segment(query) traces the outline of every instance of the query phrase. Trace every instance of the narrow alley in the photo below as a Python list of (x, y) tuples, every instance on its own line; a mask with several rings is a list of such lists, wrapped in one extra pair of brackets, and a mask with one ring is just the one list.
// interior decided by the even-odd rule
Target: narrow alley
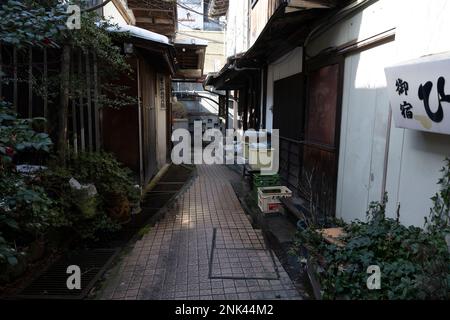
[(184, 194), (180, 195), (175, 204), (167, 213), (165, 217), (140, 240), (134, 246), (133, 250), (124, 257), (116, 271), (107, 282), (101, 299), (194, 299), (207, 300), (240, 299), (301, 299), (289, 277), (274, 254), (266, 246), (260, 231), (253, 229), (232, 188), (230, 181), (241, 178), (225, 166), (217, 166), (200, 165), (197, 169), (197, 176)]

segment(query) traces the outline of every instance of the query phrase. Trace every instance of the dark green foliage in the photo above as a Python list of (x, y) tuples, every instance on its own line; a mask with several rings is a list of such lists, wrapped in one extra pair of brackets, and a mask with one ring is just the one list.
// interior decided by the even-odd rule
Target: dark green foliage
[(47, 134), (36, 132), (33, 128), (34, 119), (18, 119), (7, 103), (0, 101), (0, 228), (2, 232), (0, 240), (0, 267), (6, 263), (13, 264), (17, 263), (17, 251), (13, 243), (20, 246), (30, 240), (38, 238), (45, 234), (52, 221), (58, 214), (53, 208), (53, 203), (44, 190), (31, 176), (17, 173), (13, 162), (15, 156), (23, 151), (48, 152), (52, 144)]
[(134, 187), (135, 183), (133, 180), (131, 171), (127, 168), (123, 167), (115, 158), (112, 154), (104, 152), (96, 152), (92, 153), (80, 153), (74, 158), (70, 166), (70, 169), (76, 178), (85, 183), (94, 183), (99, 193), (102, 197), (111, 194), (118, 194), (126, 196), (131, 202), (139, 201), (140, 195), (137, 188)]
[(431, 198), (434, 204), (430, 211), (430, 218), (425, 220), (425, 225), (430, 231), (437, 230), (444, 230), (448, 233), (450, 233), (450, 159), (445, 159), (446, 165), (441, 169), (442, 177), (438, 180), (438, 185), (440, 185), (440, 191)]
[[(52, 166), (48, 171), (41, 173), (41, 183), (64, 214), (62, 218), (57, 224), (61, 227), (68, 227), (81, 238), (91, 238), (96, 239), (99, 232), (113, 232), (120, 229), (120, 224), (109, 217), (106, 210), (110, 197), (124, 196), (131, 202), (137, 202), (141, 199), (139, 189), (134, 187), (134, 183), (130, 171), (122, 166), (112, 155), (104, 152), (81, 153), (73, 157), (67, 167)], [(84, 184), (94, 184), (99, 194), (95, 197), (87, 197), (83, 191), (71, 189), (69, 181), (72, 177)]]
[[(106, 211), (107, 201), (113, 196), (123, 197), (133, 203), (139, 201), (139, 194), (129, 173), (110, 155), (105, 153), (83, 154), (73, 158), (63, 167), (50, 165), (49, 169), (31, 174), (21, 174), (16, 171), (16, 164), (21, 163), (37, 163), (29, 159), (35, 157), (39, 158), (41, 164), (53, 155), (52, 141), (45, 130), (54, 131), (55, 125), (51, 117), (57, 113), (51, 108), (58, 108), (57, 99), (61, 93), (61, 79), (65, 79), (62, 74), (50, 73), (47, 79), (36, 77), (32, 79), (33, 94), (48, 97), (50, 121), (41, 118), (27, 119), (18, 119), (16, 114), (12, 111), (11, 104), (0, 99), (0, 275), (7, 274), (5, 270), (11, 271), (11, 264), (18, 268), (18, 262), (28, 262), (23, 257), (27, 247), (34, 242), (49, 238), (48, 235), (56, 231), (64, 232), (68, 242), (73, 238), (96, 238), (99, 233), (117, 231), (121, 225), (109, 217)], [(76, 100), (86, 95), (85, 59), (89, 56), (92, 83), (94, 83), (94, 61), (97, 61), (97, 69), (99, 95), (97, 101), (100, 108), (105, 106), (116, 107), (133, 104), (135, 100), (124, 93), (127, 88), (114, 83), (116, 79), (132, 72), (118, 44), (129, 35), (110, 32), (114, 27), (110, 22), (101, 22), (99, 17), (94, 13), (81, 13), (81, 30), (69, 30), (66, 26), (67, 17), (65, 5), (56, 0), (33, 0), (15, 1), (10, 0), (0, 2), (0, 43), (7, 48), (16, 47), (19, 53), (28, 52), (30, 47), (49, 47), (53, 56), (62, 47), (71, 47), (71, 59), (75, 59), (75, 66), (81, 54), (83, 66), (79, 76), (75, 70), (70, 82), (70, 98)], [(98, 196), (88, 197), (84, 191), (75, 190), (70, 187), (69, 180), (73, 177), (82, 183), (94, 183), (98, 191)], [(2, 72), (0, 81), (4, 84), (12, 80)], [(9, 279), (0, 276), (0, 282)]]
[(16, 114), (13, 112), (10, 104), (0, 100), (0, 170), (5, 169), (4, 166), (11, 163), (15, 154), (19, 152), (27, 151), (31, 150), (35, 152), (49, 152), (52, 145), (52, 142), (47, 134), (42, 132), (37, 132), (33, 129), (34, 123), (46, 121), (40, 118), (28, 119), (18, 119)]
[[(328, 243), (312, 228), (299, 232), (296, 247), (302, 246), (308, 249), (310, 259), (321, 266), (319, 275), (324, 299), (450, 299), (450, 258), (445, 237), (448, 233), (448, 216), (450, 183), (449, 178), (450, 162), (446, 159), (446, 167), (442, 170), (444, 178), (440, 179), (441, 191), (433, 198), (434, 204), (426, 229), (411, 226), (407, 227), (401, 224), (395, 219), (385, 218), (385, 207), (387, 200), (382, 203), (372, 203), (369, 209), (367, 222), (356, 221), (345, 226), (345, 236), (341, 239), (346, 246), (340, 246)], [(381, 270), (381, 290), (367, 290), (366, 282), (368, 277), (367, 268), (371, 265), (378, 265)]]
[(12, 45), (19, 47), (24, 46), (51, 47), (58, 47), (57, 41), (61, 32), (66, 29), (65, 23), (67, 18), (65, 13), (65, 9), (63, 5), (54, 5), (50, 10), (32, 1), (17, 1), (9, 0), (0, 7), (0, 15), (1, 19), (0, 26), (0, 41)]

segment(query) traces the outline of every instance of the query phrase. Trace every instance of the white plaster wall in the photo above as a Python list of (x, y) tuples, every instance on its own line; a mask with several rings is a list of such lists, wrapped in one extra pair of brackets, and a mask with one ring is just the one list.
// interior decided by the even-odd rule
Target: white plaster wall
[(267, 99), (266, 122), (266, 128), (271, 130), (273, 122), (273, 114), (272, 109), (273, 105), (274, 83), (276, 81), (302, 72), (303, 62), (303, 48), (300, 47), (293, 50), (273, 63), (268, 66), (267, 89)]
[(249, 23), (248, 22), (248, 12), (249, 10), (248, 1), (240, 0), (229, 0), (229, 7), (227, 16), (227, 20), (225, 54), (227, 57), (235, 55), (235, 54), (247, 51), (249, 45), (248, 34)]
[(114, 3), (111, 1), (103, 7), (103, 16), (108, 19), (112, 22), (117, 24), (124, 25), (128, 24), (116, 7)]
[[(394, 63), (419, 57), (423, 55), (450, 51), (450, 39), (447, 34), (450, 29), (450, 2), (445, 0), (431, 0), (426, 2), (418, 0), (381, 0), (359, 14), (340, 23), (308, 45), (306, 53), (311, 56), (326, 48), (341, 45), (354, 39), (363, 40), (396, 27), (396, 42), (383, 45), (346, 58), (344, 87), (340, 154), (337, 197), (337, 215), (347, 220), (365, 219), (365, 212), (370, 201), (381, 199), (383, 169), (389, 106), (385, 81), (383, 75), (385, 67)], [(428, 216), (431, 205), (430, 197), (437, 191), (436, 183), (440, 176), (439, 172), (445, 157), (450, 155), (450, 136), (428, 133), (405, 129), (395, 128), (392, 124), (390, 137), (386, 187), (389, 196), (388, 215), (394, 216), (399, 206), (402, 224), (423, 226), (424, 217)]]
[[(423, 225), (423, 217), (428, 215), (429, 209), (432, 205), (430, 198), (438, 189), (436, 184), (441, 175), (439, 171), (443, 164), (444, 158), (450, 156), (450, 136), (416, 131), (412, 130), (393, 128), (392, 132), (387, 185), (391, 200), (388, 208), (393, 212), (400, 204), (400, 213), (402, 221), (408, 224)], [(450, 39), (448, 35), (450, 28), (450, 2), (446, 0), (430, 0), (425, 2), (417, 0), (397, 0), (402, 8), (397, 31), (395, 62), (404, 61), (427, 55), (450, 51)]]
[(307, 44), (306, 56), (313, 56), (325, 49), (342, 45), (354, 40), (360, 41), (369, 38), (386, 31), (397, 27), (398, 18), (400, 11), (398, 11), (399, 6), (399, 2), (404, 0), (380, 0), (361, 12), (331, 27), (328, 31)]
[(389, 101), (386, 88), (386, 82), (384, 72), (385, 63), (393, 58), (394, 43), (389, 43), (370, 50), (349, 56), (345, 60), (344, 82), (342, 108), (340, 149), (339, 160), (336, 209), (338, 217), (342, 217), (346, 220), (363, 219), (368, 204), (372, 201), (380, 201), (383, 179), (383, 172), (389, 109)]

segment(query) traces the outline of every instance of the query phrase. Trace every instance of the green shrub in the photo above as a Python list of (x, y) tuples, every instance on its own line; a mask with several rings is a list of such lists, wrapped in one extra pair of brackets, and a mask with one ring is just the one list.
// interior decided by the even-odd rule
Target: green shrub
[[(407, 227), (403, 225), (396, 219), (386, 218), (385, 213), (387, 199), (382, 203), (372, 203), (367, 214), (368, 222), (356, 221), (344, 226), (345, 235), (341, 239), (345, 245), (341, 246), (327, 242), (314, 228), (309, 228), (298, 233), (294, 252), (299, 252), (299, 247), (303, 245), (308, 251), (308, 258), (314, 263), (320, 266), (317, 271), (324, 299), (450, 299), (450, 257), (445, 237), (450, 232), (448, 224), (450, 197), (448, 197), (450, 188), (449, 174), (450, 170), (450, 161), (446, 160), (446, 166), (443, 170), (444, 178), (439, 181), (441, 188), (440, 192), (433, 197), (434, 204), (425, 229), (411, 226)], [(366, 284), (368, 277), (367, 268), (372, 265), (379, 265), (381, 272), (381, 290), (369, 290)]]
[(14, 156), (21, 152), (28, 151), (48, 153), (52, 145), (52, 141), (46, 133), (38, 132), (34, 130), (33, 126), (45, 120), (41, 118), (25, 119), (18, 119), (16, 113), (12, 110), (12, 106), (10, 103), (0, 100), (0, 173), (6, 170), (11, 170), (12, 169), (7, 167), (12, 165)]
[(4, 269), (5, 265), (16, 264), (22, 248), (32, 241), (43, 236), (47, 231), (51, 224), (58, 214), (53, 208), (54, 203), (47, 195), (42, 187), (30, 176), (20, 174), (15, 171), (14, 157), (22, 152), (42, 152), (47, 153), (50, 149), (52, 143), (47, 134), (36, 132), (32, 126), (37, 122), (42, 122), (42, 119), (18, 119), (12, 109), (11, 104), (0, 100), (0, 228), (2, 232), (0, 239), (0, 268)]
[[(56, 202), (63, 217), (54, 226), (68, 227), (82, 239), (96, 239), (99, 234), (114, 232), (121, 228), (121, 223), (109, 215), (108, 209), (112, 198), (123, 197), (131, 202), (139, 202), (141, 193), (134, 186), (134, 182), (130, 171), (122, 166), (112, 155), (104, 152), (96, 152), (92, 153), (81, 153), (73, 155), (66, 168), (58, 166), (50, 166), (50, 170), (41, 173), (40, 179), (42, 184), (52, 199)], [(94, 184), (98, 193), (96, 197), (87, 197), (85, 191), (72, 189), (69, 183), (70, 178), (74, 178), (83, 184)]]
[(112, 194), (125, 195), (130, 202), (137, 202), (140, 198), (140, 194), (137, 188), (135, 188), (135, 182), (133, 179), (131, 171), (119, 163), (112, 154), (104, 152), (96, 152), (92, 153), (81, 153), (74, 157), (72, 162), (70, 165), (70, 170), (76, 179), (84, 183), (93, 183), (96, 187), (104, 203), (107, 197)]

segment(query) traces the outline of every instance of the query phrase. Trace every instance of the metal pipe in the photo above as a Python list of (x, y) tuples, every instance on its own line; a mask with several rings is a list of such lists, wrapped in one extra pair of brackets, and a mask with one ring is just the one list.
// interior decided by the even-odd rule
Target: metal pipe
[(390, 144), (391, 125), (392, 121), (392, 109), (390, 106), (389, 111), (386, 136), (385, 151), (384, 159), (383, 174), (382, 182), (381, 197), (381, 203), (385, 202), (384, 201), (384, 196), (386, 192), (387, 177), (388, 163)]

